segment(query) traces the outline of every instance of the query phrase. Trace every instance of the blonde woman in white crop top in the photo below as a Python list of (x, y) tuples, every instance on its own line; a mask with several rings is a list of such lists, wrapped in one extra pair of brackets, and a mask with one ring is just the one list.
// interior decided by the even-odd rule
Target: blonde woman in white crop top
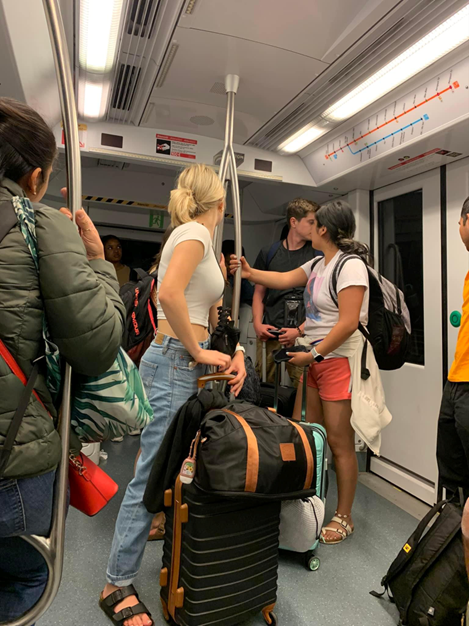
[(153, 623), (145, 606), (140, 604), (131, 586), (137, 574), (154, 516), (147, 511), (143, 503), (144, 491), (158, 450), (168, 427), (177, 411), (197, 390), (197, 379), (205, 373), (208, 365), (216, 366), (222, 371), (237, 375), (230, 383), (233, 394), (238, 395), (246, 376), (243, 352), (237, 352), (233, 359), (226, 355), (209, 349), (209, 324), (216, 327), (218, 320), (217, 307), (221, 304), (225, 283), (222, 271), (213, 251), (212, 242), (215, 229), (224, 217), (224, 188), (213, 169), (204, 165), (194, 165), (181, 172), (176, 189), (172, 191), (169, 207), (173, 229), (162, 250), (159, 263), (156, 296), (158, 315), (158, 333), (141, 360), (140, 371), (144, 386), (154, 412), (154, 419), (143, 431), (141, 437), (141, 453), (136, 466), (135, 476), (127, 489), (118, 516), (107, 572), (107, 583), (102, 595), (101, 605), (106, 605), (106, 614), (120, 612), (125, 608), (132, 609), (132, 615), (116, 622), (124, 626), (149, 626)]

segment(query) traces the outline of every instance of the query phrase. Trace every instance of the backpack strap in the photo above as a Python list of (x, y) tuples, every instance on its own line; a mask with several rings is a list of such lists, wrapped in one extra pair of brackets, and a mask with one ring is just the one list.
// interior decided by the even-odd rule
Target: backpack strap
[(389, 581), (393, 578), (402, 570), (413, 555), (415, 549), (419, 543), (423, 535), (430, 523), (437, 514), (439, 514), (444, 507), (448, 502), (448, 500), (443, 500), (434, 505), (434, 506), (419, 523), (416, 529), (404, 546), (397, 557), (391, 565), (381, 584), (387, 589)]
[(18, 222), (17, 218), (16, 213), (12, 204), (9, 200), (4, 202), (0, 203), (1, 210), (0, 227), (0, 243), (11, 230)]
[[(337, 285), (339, 276), (343, 268), (348, 261), (354, 259), (359, 259), (366, 265), (365, 261), (359, 255), (345, 254), (335, 266), (331, 277), (329, 289), (331, 298), (336, 306), (338, 307), (338, 300)], [(362, 353), (361, 370), (361, 379), (366, 380), (370, 377), (370, 373), (366, 366), (367, 348), (367, 342), (371, 342), (371, 337), (367, 329), (359, 322), (358, 328), (366, 340), (364, 346)]]
[(266, 267), (265, 271), (268, 271), (271, 262), (278, 251), (280, 247), (283, 243), (283, 240), (279, 240), (281, 241), (274, 242), (268, 252), (266, 260)]
[(343, 268), (348, 261), (354, 259), (358, 259), (365, 263), (361, 257), (357, 255), (345, 254), (339, 261), (335, 266), (331, 277), (330, 284), (330, 295), (335, 305), (338, 307), (338, 300), (337, 285), (339, 276)]

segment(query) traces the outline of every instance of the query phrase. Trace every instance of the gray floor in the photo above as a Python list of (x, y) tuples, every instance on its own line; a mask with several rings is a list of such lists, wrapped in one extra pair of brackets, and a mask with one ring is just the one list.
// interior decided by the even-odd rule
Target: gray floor
[[(368, 594), (371, 589), (379, 590), (379, 582), (406, 539), (416, 527), (416, 519), (360, 482), (354, 509), (355, 535), (339, 546), (320, 546), (318, 555), (321, 559), (321, 568), (316, 572), (308, 572), (297, 554), (283, 553), (280, 558), (278, 602), (276, 610), (280, 626), (395, 626), (399, 620), (395, 607), (386, 601), (379, 601)], [(133, 470), (133, 464), (139, 445), (138, 438), (129, 437), (122, 443), (105, 443), (110, 457), (103, 467), (120, 485), (119, 494), (96, 518), (89, 518), (71, 508), (68, 518), (63, 582), (57, 598), (46, 616), (38, 622), (38, 626), (105, 626), (111, 623), (98, 607), (98, 598), (104, 584), (104, 575), (118, 508)], [(166, 624), (161, 614), (158, 585), (162, 545), (158, 542), (148, 544), (140, 574), (136, 584), (142, 598), (153, 613), (155, 626)], [(333, 471), (327, 506), (328, 517), (334, 513), (336, 486)], [(251, 626), (265, 624), (260, 616), (249, 622)]]

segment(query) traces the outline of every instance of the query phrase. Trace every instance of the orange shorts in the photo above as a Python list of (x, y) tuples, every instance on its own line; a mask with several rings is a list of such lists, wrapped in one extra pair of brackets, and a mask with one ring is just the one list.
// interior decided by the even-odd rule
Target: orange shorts
[[(307, 378), (307, 386), (318, 390), (320, 398), (325, 401), (351, 400), (351, 373), (348, 358), (331, 358), (325, 360), (320, 363), (314, 363), (310, 365)], [(303, 376), (300, 381), (303, 382)]]

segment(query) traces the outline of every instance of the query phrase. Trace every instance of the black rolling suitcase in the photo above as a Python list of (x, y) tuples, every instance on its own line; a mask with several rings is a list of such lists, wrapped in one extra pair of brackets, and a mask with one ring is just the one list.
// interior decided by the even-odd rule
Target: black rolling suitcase
[[(277, 624), (274, 609), (276, 601), (281, 500), (307, 497), (316, 493), (317, 471), (317, 454), (313, 433), (272, 412), (247, 403), (237, 402), (209, 411), (202, 419), (200, 429), (173, 489), (166, 490), (164, 500), (166, 521), (162, 568), (160, 578), (162, 606), (167, 622), (183, 626), (235, 626), (261, 611), (267, 624)], [(215, 374), (199, 378), (199, 388), (207, 383), (227, 376)]]
[(170, 623), (188, 626), (229, 626), (242, 623), (257, 613), (262, 611), (267, 624), (278, 624), (273, 612), (277, 594), (278, 548), (280, 502), (271, 502), (260, 504), (254, 500), (223, 499), (206, 494), (193, 484), (184, 485), (178, 477), (174, 491), (165, 492), (166, 518), (163, 564), (160, 577), (161, 597), (165, 619)]

